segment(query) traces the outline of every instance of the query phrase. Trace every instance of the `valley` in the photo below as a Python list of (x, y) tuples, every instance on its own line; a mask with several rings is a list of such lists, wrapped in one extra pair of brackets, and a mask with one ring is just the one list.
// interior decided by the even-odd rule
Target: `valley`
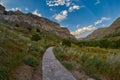
[(46, 18), (37, 16), (32, 14), (33, 13), (23, 13), (20, 11), (6, 11), (4, 6), (1, 5), (0, 8), (0, 80), (42, 80), (43, 78), (43, 73), (42, 69), (43, 57), (45, 55), (45, 51), (50, 47), (54, 47), (53, 52), (56, 58), (56, 60), (59, 60), (60, 64), (62, 64), (65, 69), (72, 73), (73, 77), (77, 80), (120, 80), (120, 29), (120, 18), (116, 19), (110, 27), (97, 29), (93, 33), (89, 35), (85, 38), (81, 40), (77, 40), (70, 32), (67, 28), (63, 27), (62, 27), (57, 23), (50, 20)]

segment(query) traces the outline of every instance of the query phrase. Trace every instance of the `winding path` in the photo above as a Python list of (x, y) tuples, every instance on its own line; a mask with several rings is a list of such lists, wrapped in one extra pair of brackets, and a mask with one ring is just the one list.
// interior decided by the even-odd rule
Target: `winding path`
[(62, 65), (55, 57), (52, 50), (53, 50), (53, 47), (51, 47), (47, 49), (43, 57), (42, 66), (43, 76), (43, 80), (76, 80), (69, 71), (65, 69)]

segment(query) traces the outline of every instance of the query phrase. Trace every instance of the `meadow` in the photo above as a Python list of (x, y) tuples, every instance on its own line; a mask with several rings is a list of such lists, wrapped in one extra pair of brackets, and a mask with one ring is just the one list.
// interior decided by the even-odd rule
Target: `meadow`
[[(86, 75), (87, 75), (97, 80), (120, 80), (120, 50), (118, 49), (108, 49), (96, 47), (79, 47), (75, 45), (68, 46), (60, 45), (58, 46), (56, 46), (54, 50), (56, 56), (65, 67), (72, 72), (77, 71), (82, 72), (80, 71), (84, 71)], [(77, 80), (82, 80), (81, 78)]]
[[(44, 52), (48, 47), (52, 45), (57, 44), (57, 41), (59, 41), (58, 37), (55, 35), (46, 31), (41, 30), (34, 27), (27, 28), (21, 27), (21, 25), (13, 23), (9, 23), (8, 26), (5, 22), (5, 24), (0, 24), (0, 80), (14, 80), (13, 76), (12, 75), (17, 68), (19, 68), (19, 66), (24, 65), (24, 64), (29, 66), (33, 68), (35, 67), (42, 61), (42, 57)], [(49, 35), (49, 36), (47, 35), (48, 33)], [(25, 24), (24, 26), (26, 26)], [(40, 59), (41, 61), (39, 61)]]

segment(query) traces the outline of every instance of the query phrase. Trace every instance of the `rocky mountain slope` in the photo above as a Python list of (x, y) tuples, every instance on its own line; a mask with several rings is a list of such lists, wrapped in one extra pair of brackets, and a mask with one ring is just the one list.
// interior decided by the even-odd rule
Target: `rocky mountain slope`
[(86, 37), (85, 40), (99, 39), (107, 38), (118, 37), (120, 36), (120, 18), (116, 19), (109, 27), (101, 28), (100, 28), (96, 30), (91, 34)]
[(75, 37), (74, 36), (70, 34), (69, 30), (66, 28), (62, 28), (58, 23), (54, 22), (42, 17), (37, 17), (39, 16), (34, 15), (31, 13), (29, 13), (25, 14), (18, 10), (19, 11), (6, 11), (4, 6), (0, 5), (0, 21), (4, 21), (3, 20), (11, 22), (15, 22), (19, 24), (23, 23), (21, 24), (27, 24), (38, 28), (41, 29), (51, 32), (63, 38), (75, 39)]
[(31, 13), (25, 14), (20, 11), (6, 11), (4, 7), (0, 5), (0, 80), (42, 80), (42, 56), (45, 50), (50, 46), (55, 46), (59, 44), (64, 38), (67, 39), (75, 39), (74, 36), (72, 36), (67, 28), (63, 28), (57, 23), (49, 20), (45, 18), (36, 16)]

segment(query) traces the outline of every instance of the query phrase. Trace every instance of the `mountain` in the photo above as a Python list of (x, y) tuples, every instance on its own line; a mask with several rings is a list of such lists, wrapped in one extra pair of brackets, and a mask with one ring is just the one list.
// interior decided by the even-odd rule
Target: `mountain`
[(70, 39), (75, 39), (75, 37), (74, 36), (70, 34), (69, 30), (67, 28), (63, 28), (57, 23), (49, 20), (49, 19), (41, 17), (34, 15), (31, 13), (26, 13), (28, 14), (22, 13), (22, 12), (18, 10), (19, 11), (6, 11), (4, 6), (0, 5), (0, 22), (3, 23), (3, 21), (8, 22), (13, 22), (18, 24), (19, 25), (23, 24), (27, 25), (31, 25), (27, 27), (29, 28), (31, 26), (37, 27), (37, 28), (45, 30), (55, 34), (59, 36), (60, 37)]
[(36, 76), (40, 77), (40, 80), (42, 80), (42, 57), (46, 49), (50, 46), (55, 46), (60, 44), (63, 40), (70, 39), (70, 40), (75, 39), (73, 35), (72, 36), (67, 28), (59, 27), (61, 26), (57, 23), (49, 20), (45, 18), (36, 16), (31, 13), (25, 14), (20, 11), (6, 11), (4, 6), (1, 6), (0, 4), (0, 80), (39, 80), (34, 78), (36, 78)]
[(96, 30), (91, 34), (86, 37), (85, 40), (95, 40), (107, 38), (120, 37), (120, 18), (117, 18), (109, 27), (101, 28), (100, 28)]

